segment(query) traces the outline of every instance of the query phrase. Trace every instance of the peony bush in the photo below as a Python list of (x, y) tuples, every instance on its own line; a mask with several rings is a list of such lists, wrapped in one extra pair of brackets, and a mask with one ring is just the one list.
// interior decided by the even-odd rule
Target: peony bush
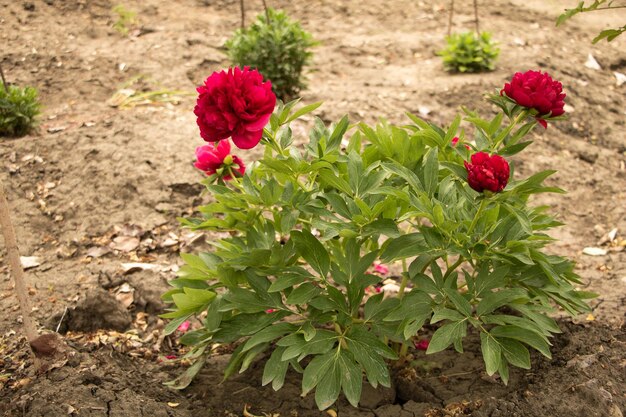
[[(412, 347), (430, 354), (452, 347), (461, 353), (467, 333), (479, 334), (486, 374), (497, 374), (506, 385), (510, 367), (531, 368), (530, 347), (550, 358), (550, 337), (560, 329), (550, 314), (560, 309), (572, 315), (589, 310), (584, 300), (594, 295), (576, 289), (580, 281), (570, 260), (543, 251), (552, 240), (547, 232), (560, 223), (550, 216), (546, 207), (529, 205), (532, 194), (563, 191), (543, 183), (555, 171), (544, 171), (523, 179), (513, 173), (511, 157), (532, 144), (524, 138), (539, 123), (546, 124), (562, 116), (563, 96), (561, 85), (546, 74), (530, 71), (516, 74), (500, 93), (488, 98), (501, 110), (488, 120), (471, 111), (457, 117), (444, 129), (409, 114), (410, 124), (398, 126), (382, 121), (377, 126), (351, 125), (346, 117), (329, 126), (315, 118), (308, 139), (294, 138), (290, 123), (316, 109), (319, 104), (298, 107), (298, 102), (279, 103), (270, 116), (268, 110), (275, 105), (267, 82), (262, 82), (256, 70), (238, 69), (212, 74), (199, 92), (196, 110), (202, 138), (213, 143), (198, 149), (196, 166), (208, 175), (204, 181), (212, 201), (199, 209), (201, 217), (181, 220), (190, 229), (222, 232), (211, 240), (213, 252), (181, 255), (185, 263), (164, 299), (170, 303), (168, 334), (195, 315), (203, 326), (186, 332), (180, 341), (190, 347), (186, 357), (195, 363), (171, 385), (183, 389), (202, 367), (214, 344), (231, 345), (234, 350), (224, 376), (246, 371), (256, 358), (267, 357), (262, 382), (280, 390), (289, 369), (302, 373), (302, 395), (313, 392), (319, 409), (330, 407), (342, 393), (353, 406), (358, 406), (364, 381), (374, 386), (391, 386), (390, 365), (403, 364)], [(395, 291), (377, 291), (390, 263), (403, 270)], [(263, 158), (251, 162), (232, 155), (227, 136), (240, 148), (262, 147)]]

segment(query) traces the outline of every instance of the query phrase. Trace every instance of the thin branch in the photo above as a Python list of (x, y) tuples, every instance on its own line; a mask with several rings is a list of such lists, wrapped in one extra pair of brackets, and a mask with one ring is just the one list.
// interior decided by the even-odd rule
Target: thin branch
[(4, 237), (6, 251), (14, 281), (16, 294), (18, 299), (23, 321), (24, 331), (29, 342), (31, 342), (38, 337), (37, 331), (31, 315), (32, 310), (25, 281), (23, 269), (21, 263), (14, 229), (11, 220), (9, 207), (2, 183), (0, 183), (0, 223)]
[(449, 37), (451, 34), (452, 25), (454, 10), (454, 0), (451, 0), (450, 5), (449, 17), (448, 22), (448, 28), (447, 33)]
[(240, 0), (241, 21), (241, 29), (243, 30), (245, 27), (245, 11), (244, 0)]
[(268, 8), (266, 1), (267, 0), (262, 0), (263, 5), (265, 13), (267, 25), (268, 24), (269, 26), (270, 22), (270, 18)]
[(9, 92), (8, 86), (3, 72), (1, 62), (0, 64), (0, 76), (2, 80), (3, 85), (6, 93), (8, 94)]
[(478, 10), (477, 0), (473, 0), (474, 9), (475, 21), (475, 28), (477, 35), (480, 35), (479, 25)]

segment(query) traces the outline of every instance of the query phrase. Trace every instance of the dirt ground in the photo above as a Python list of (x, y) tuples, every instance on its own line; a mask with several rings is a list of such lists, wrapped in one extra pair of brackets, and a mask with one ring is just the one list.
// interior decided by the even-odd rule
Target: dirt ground
[[(163, 323), (155, 317), (164, 308), (159, 298), (178, 267), (178, 252), (202, 249), (206, 237), (179, 229), (176, 217), (189, 215), (203, 200), (198, 182), (203, 176), (192, 167), (194, 147), (202, 144), (193, 115), (194, 87), (215, 70), (229, 66), (221, 45), (239, 25), (238, 2), (232, 0), (124, 1), (125, 8), (136, 11), (138, 20), (126, 38), (113, 29), (116, 2), (107, 0), (0, 0), (0, 59), (9, 82), (38, 87), (44, 107), (38, 132), (20, 139), (0, 139), (0, 178), (8, 193), (21, 252), (37, 265), (27, 270), (34, 315), (41, 327), (61, 331), (74, 353), (67, 362), (43, 376), (34, 376), (20, 333), (19, 317), (3, 246), (0, 268), (0, 416), (242, 416), (247, 403), (252, 415), (321, 416), (311, 396), (300, 398), (299, 375), (292, 375), (279, 393), (259, 386), (262, 365), (219, 385), (228, 353), (216, 354), (189, 388), (179, 393), (161, 385), (184, 370), (184, 364), (166, 357), (179, 354), (175, 338), (162, 338)], [(380, 116), (396, 123), (406, 122), (405, 110), (445, 126), (463, 105), (488, 115), (492, 110), (481, 96), (503, 86), (514, 72), (540, 68), (564, 83), (570, 119), (533, 131), (534, 144), (515, 160), (515, 175), (523, 177), (544, 169), (559, 169), (551, 182), (567, 190), (569, 194), (540, 196), (535, 202), (548, 205), (566, 225), (552, 234), (559, 239), (550, 250), (574, 259), (587, 289), (601, 295), (592, 301), (593, 315), (560, 320), (564, 333), (555, 338), (552, 361), (534, 356), (532, 371), (514, 370), (508, 387), (484, 375), (478, 343), (469, 341), (466, 354), (446, 352), (427, 357), (416, 351), (412, 369), (398, 370), (391, 390), (366, 391), (358, 411), (341, 399), (336, 408), (340, 416), (396, 417), (486, 416), (622, 416), (626, 411), (626, 249), (626, 84), (617, 86), (615, 72), (626, 73), (626, 36), (594, 45), (590, 41), (600, 29), (625, 23), (626, 9), (608, 14), (580, 17), (557, 29), (553, 24), (564, 2), (508, 0), (480, 1), (481, 28), (492, 32), (502, 49), (496, 72), (476, 75), (448, 75), (435, 52), (443, 47), (449, 1), (351, 0), (268, 1), (269, 5), (286, 10), (320, 41), (309, 76), (309, 88), (302, 92), (304, 102), (325, 101), (317, 115), (329, 123), (347, 113), (353, 121), (375, 122)], [(124, 109), (112, 107), (111, 96), (124, 87), (139, 91), (176, 90), (183, 92), (178, 103), (156, 103)], [(454, 31), (473, 29), (471, 1), (457, 1)], [(261, 2), (248, 1), (248, 22), (261, 10)], [(606, 249), (606, 256), (583, 255), (586, 246)], [(584, 66), (591, 53), (601, 69)], [(255, 151), (239, 152), (244, 161), (254, 160)]]

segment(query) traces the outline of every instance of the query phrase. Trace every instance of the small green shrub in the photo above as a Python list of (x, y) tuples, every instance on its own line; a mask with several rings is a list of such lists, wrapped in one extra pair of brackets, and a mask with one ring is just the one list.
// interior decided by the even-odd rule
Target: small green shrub
[(303, 30), (298, 22), (291, 21), (283, 11), (279, 11), (269, 8), (266, 12), (258, 16), (256, 20), (249, 28), (237, 30), (233, 37), (225, 43), (229, 56), (235, 65), (256, 68), (266, 79), (271, 81), (273, 89), (277, 96), (283, 100), (294, 98), (300, 90), (306, 87), (302, 75), (304, 67), (309, 64), (312, 57), (310, 50), (316, 43), (312, 38), (311, 34)]
[(133, 11), (128, 9), (122, 4), (119, 4), (113, 7), (112, 11), (117, 14), (118, 18), (113, 24), (112, 27), (119, 33), (123, 36), (128, 36), (129, 33), (132, 27), (137, 24), (137, 13)]
[(28, 133), (34, 126), (36, 122), (35, 118), (40, 112), (40, 104), (38, 101), (38, 94), (36, 89), (31, 87), (22, 88), (15, 86), (8, 86), (8, 91), (0, 85), (0, 136), (22, 136)]
[(500, 52), (496, 42), (491, 40), (491, 34), (488, 32), (482, 32), (479, 36), (473, 32), (466, 32), (468, 33), (456, 34), (446, 37), (447, 47), (438, 53), (443, 58), (444, 68), (450, 72), (472, 72), (491, 71), (495, 69), (495, 62)]

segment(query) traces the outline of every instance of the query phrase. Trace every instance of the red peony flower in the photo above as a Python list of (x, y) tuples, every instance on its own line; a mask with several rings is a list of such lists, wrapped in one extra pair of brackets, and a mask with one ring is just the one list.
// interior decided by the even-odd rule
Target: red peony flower
[(263, 129), (268, 122), (275, 106), (276, 97), (272, 90), (271, 81), (263, 82), (263, 76), (256, 70), (250, 70), (247, 66), (242, 69), (238, 67), (227, 71), (215, 72), (206, 79), (205, 83), (197, 88), (199, 95), (194, 109), (201, 136), (205, 141), (214, 142), (231, 137), (235, 145), (242, 149), (250, 149), (257, 145), (262, 137)]
[(415, 343), (414, 345), (417, 350), (421, 350), (425, 351), (428, 349), (429, 345), (429, 341), (428, 339), (424, 339)]
[(245, 173), (245, 166), (239, 157), (230, 154), (231, 146), (227, 140), (222, 140), (216, 144), (204, 145), (196, 148), (196, 156), (197, 160), (194, 166), (208, 175), (216, 174), (219, 169), (223, 169), (221, 176), (224, 180), (228, 180), (232, 179), (229, 169), (234, 173), (238, 173), (242, 175)]
[(548, 116), (555, 117), (564, 114), (564, 99), (567, 95), (562, 92), (562, 84), (552, 79), (548, 73), (542, 73), (539, 71), (530, 70), (524, 73), (519, 72), (514, 75), (510, 83), (506, 83), (500, 94), (504, 94), (521, 106), (534, 109), (539, 113), (536, 117), (538, 122), (545, 128), (547, 128), (547, 123), (542, 117)]
[(479, 192), (487, 190), (494, 192), (499, 192), (503, 190), (508, 182), (510, 171), (509, 164), (505, 159), (498, 155), (490, 155), (484, 152), (479, 152), (471, 155), (471, 163), (465, 162), (465, 167), (468, 173), (468, 182), (471, 188)]

